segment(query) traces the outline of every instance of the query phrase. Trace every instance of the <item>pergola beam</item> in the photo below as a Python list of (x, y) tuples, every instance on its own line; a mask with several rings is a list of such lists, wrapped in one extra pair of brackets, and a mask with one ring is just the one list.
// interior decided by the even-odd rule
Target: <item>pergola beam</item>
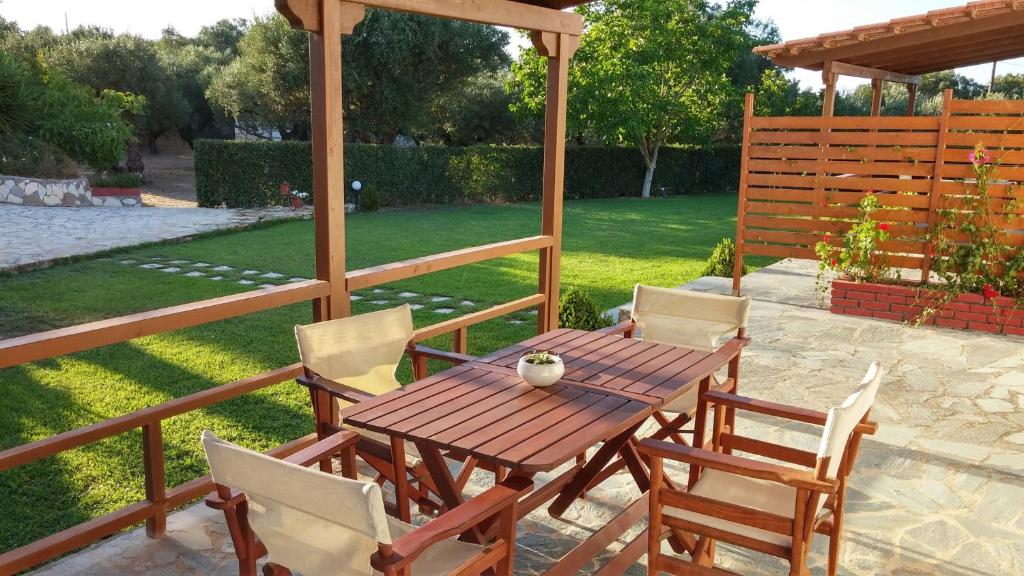
[[(582, 16), (578, 14), (506, 0), (361, 0), (355, 3), (364, 6), (425, 15), (535, 31), (560, 33), (578, 36), (582, 34), (583, 26)], [(313, 32), (321, 29), (318, 14), (319, 0), (275, 0), (276, 7), (294, 26)], [(344, 0), (328, 0), (326, 1), (349, 3)]]
[(832, 61), (830, 68), (833, 73), (841, 75), (875, 80), (917, 85), (920, 83), (920, 76), (904, 74), (887, 70), (872, 68), (835, 61)]

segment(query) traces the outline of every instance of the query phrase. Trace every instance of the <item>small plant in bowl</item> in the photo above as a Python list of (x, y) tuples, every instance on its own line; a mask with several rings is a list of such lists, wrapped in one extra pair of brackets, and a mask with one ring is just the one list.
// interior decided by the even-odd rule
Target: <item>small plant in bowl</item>
[(546, 351), (534, 351), (521, 356), (517, 366), (517, 372), (524, 381), (536, 387), (547, 387), (558, 381), (564, 373), (565, 368), (561, 358)]

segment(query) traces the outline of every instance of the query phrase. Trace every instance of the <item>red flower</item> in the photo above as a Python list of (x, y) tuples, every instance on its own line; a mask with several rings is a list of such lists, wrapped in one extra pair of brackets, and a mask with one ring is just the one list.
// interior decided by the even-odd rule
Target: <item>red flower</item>
[(830, 242), (831, 238), (831, 234), (830, 233), (826, 233), (823, 238), (823, 241), (827, 243)]
[(889, 230), (890, 228), (890, 224), (886, 222), (883, 222), (878, 225), (879, 230), (883, 231), (884, 232)]
[(837, 260), (834, 258), (830, 260), (830, 266), (835, 267), (837, 264)]
[(982, 289), (982, 293), (985, 299), (989, 300), (1000, 295), (1000, 292), (996, 289), (990, 284), (985, 284)]

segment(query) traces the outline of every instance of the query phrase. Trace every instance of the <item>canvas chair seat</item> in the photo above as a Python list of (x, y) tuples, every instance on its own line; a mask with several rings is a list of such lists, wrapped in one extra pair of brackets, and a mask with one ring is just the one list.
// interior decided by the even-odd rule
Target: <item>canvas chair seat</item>
[[(440, 576), (449, 574), (457, 568), (479, 554), (484, 550), (484, 546), (461, 541), (456, 538), (450, 538), (433, 545), (421, 554), (412, 564), (411, 575)], [(397, 539), (415, 530), (415, 526), (389, 516), (387, 519), (392, 539)], [(370, 569), (373, 576), (382, 575), (379, 571)]]
[[(351, 427), (343, 424), (342, 428), (348, 430), (352, 430), (356, 432), (362, 437), (368, 438), (376, 441), (386, 446), (390, 446), (390, 437), (385, 434), (360, 428)], [(406, 464), (409, 466), (415, 466), (421, 462), (421, 458), (417, 448), (413, 442), (404, 442), (405, 446), (405, 452)]]
[[(746, 507), (793, 519), (796, 496), (796, 489), (776, 482), (752, 478), (712, 469), (706, 469), (689, 493), (705, 498)], [(772, 544), (787, 547), (791, 546), (792, 540), (791, 536), (757, 528), (702, 514), (665, 505), (663, 514), (713, 528), (719, 529)], [(818, 516), (829, 513), (828, 509), (823, 509)]]

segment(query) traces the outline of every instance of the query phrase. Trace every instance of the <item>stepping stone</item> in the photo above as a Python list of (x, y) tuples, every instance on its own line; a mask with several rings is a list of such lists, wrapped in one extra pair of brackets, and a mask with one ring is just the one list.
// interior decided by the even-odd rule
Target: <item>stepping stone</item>
[(246, 285), (250, 285), (255, 284), (255, 282), (251, 280), (243, 279), (238, 281), (239, 284)]
[(210, 265), (209, 263), (199, 262), (195, 263), (194, 263), (190, 266), (197, 267), (209, 267)]
[(363, 296), (352, 294), (350, 295), (350, 300), (355, 301), (363, 299)]
[(455, 310), (451, 308), (438, 308), (433, 311), (438, 314), (445, 314), (443, 315), (451, 314)]
[(371, 291), (374, 293), (383, 293), (387, 291), (384, 289), (379, 288), (375, 288)]
[(264, 278), (272, 279), (276, 278), (280, 278), (284, 276), (283, 274), (272, 272), (268, 272), (262, 275), (259, 277)]
[(141, 268), (148, 269), (152, 269), (161, 268), (165, 265), (158, 263), (150, 263), (148, 264), (144, 264), (139, 267)]
[(276, 287), (276, 285), (272, 284), (262, 284), (258, 286), (260, 287), (258, 288), (269, 288)]
[(411, 298), (419, 296), (419, 294), (412, 292), (401, 292), (400, 294), (399, 292), (399, 297), (406, 298)]
[(523, 320), (513, 319), (509, 319), (508, 322), (515, 325), (523, 324), (524, 322)]
[(198, 271), (193, 271), (185, 274), (185, 276), (192, 277), (202, 277), (206, 276), (206, 273)]
[(167, 268), (163, 268), (159, 271), (171, 273), (175, 273), (181, 271), (181, 268), (177, 267), (165, 267)]
[(450, 297), (442, 296), (435, 296), (430, 298), (431, 302), (443, 302), (451, 299)]
[(528, 313), (528, 314), (536, 316), (538, 313), (538, 311), (536, 310), (530, 310)]
[(218, 271), (229, 271), (234, 269), (232, 268), (234, 267), (223, 265), (215, 267), (211, 270)]
[(468, 300), (464, 300), (460, 302), (461, 307), (462, 306), (473, 306), (476, 304), (473, 302)]
[(123, 260), (118, 263), (122, 264), (127, 265), (133, 264), (137, 262), (136, 260), (128, 259), (127, 260)]
[(244, 275), (254, 275), (259, 274), (259, 270), (246, 270), (241, 273)]
[(411, 304), (410, 307), (411, 310), (418, 310), (423, 308), (424, 306), (421, 304)]
[(152, 256), (148, 258), (152, 260), (165, 260), (165, 257), (156, 256)]
[(170, 264), (174, 264), (178, 265), (183, 264), (187, 264), (190, 262), (186, 260), (173, 260), (168, 263)]
[(292, 283), (299, 282), (307, 281), (307, 279), (306, 278), (298, 277), (288, 278), (288, 282)]
[(371, 304), (380, 305), (387, 305), (389, 301), (385, 300), (375, 300), (370, 302)]
[(221, 276), (212, 276), (214, 277), (209, 277), (210, 280), (218, 281), (223, 279), (223, 277)]

